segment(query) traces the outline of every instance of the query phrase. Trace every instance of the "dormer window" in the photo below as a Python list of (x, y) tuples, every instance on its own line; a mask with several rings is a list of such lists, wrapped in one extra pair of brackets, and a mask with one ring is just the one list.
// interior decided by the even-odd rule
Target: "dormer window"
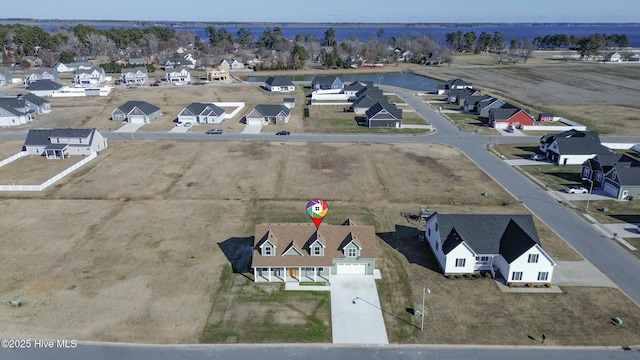
[(273, 256), (273, 248), (270, 246), (265, 246), (264, 249), (264, 256)]
[(313, 247), (313, 255), (316, 256), (321, 256), (322, 254), (322, 250), (320, 246), (318, 245), (317, 245)]
[(349, 248), (347, 251), (347, 256), (350, 257), (355, 257), (357, 256), (357, 252), (356, 250), (358, 249), (354, 248)]

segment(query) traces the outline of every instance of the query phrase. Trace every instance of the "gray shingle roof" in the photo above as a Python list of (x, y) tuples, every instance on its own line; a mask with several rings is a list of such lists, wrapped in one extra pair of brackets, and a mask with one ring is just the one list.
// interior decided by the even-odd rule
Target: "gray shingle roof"
[(207, 115), (212, 115), (218, 116), (225, 113), (223, 109), (213, 104), (209, 103), (192, 103), (186, 107), (190, 112), (196, 115), (200, 115), (208, 109)]
[(511, 218), (500, 240), (499, 252), (508, 263), (511, 263), (532, 247), (539, 243), (539, 242), (535, 240)]
[(371, 118), (373, 117), (385, 109), (392, 116), (396, 119), (401, 120), (402, 118), (402, 110), (397, 108), (395, 105), (384, 102), (377, 102), (369, 108), (365, 113), (367, 118)]
[(39, 106), (44, 104), (48, 102), (48, 101), (34, 94), (30, 93), (24, 95), (22, 95), (22, 98), (31, 103)]
[(294, 84), (287, 77), (283, 76), (273, 76), (268, 78), (265, 82), (267, 84), (271, 86), (293, 86)]
[(21, 111), (17, 110), (17, 108), (24, 108), (25, 106), (24, 102), (17, 98), (0, 98), (0, 108), (4, 109), (14, 115), (19, 116), (25, 115), (25, 113)]
[(59, 138), (82, 137), (88, 137), (97, 129), (93, 128), (88, 129), (70, 128), (63, 129), (59, 128), (56, 129), (30, 129), (25, 140), (24, 145), (50, 145), (50, 138), (61, 137)]
[(632, 166), (633, 167), (616, 167), (615, 171), (618, 177), (618, 183), (621, 185), (631, 186), (636, 185), (640, 185), (640, 167), (636, 167)]
[(64, 86), (54, 81), (47, 79), (43, 79), (45, 80), (38, 80), (29, 84), (29, 90), (34, 91), (41, 91), (54, 90), (52, 91), (58, 90)]
[(541, 142), (548, 143), (557, 142), (558, 148), (560, 154), (584, 155), (595, 154), (610, 154), (611, 150), (601, 144), (601, 143), (598, 133), (594, 131), (584, 131), (584, 132), (573, 129), (559, 134), (552, 134), (546, 135), (541, 138)]
[[(437, 214), (440, 234), (447, 236), (455, 229), (461, 238), (478, 254), (500, 254), (500, 245), (508, 239), (503, 239), (507, 228), (511, 221), (515, 222), (534, 243), (539, 244), (539, 240), (533, 219), (531, 215), (513, 215), (491, 214)], [(509, 241), (517, 242), (522, 240), (518, 238), (508, 237)], [(445, 248), (446, 240), (443, 244), (443, 249)], [(509, 229), (511, 232), (516, 230)]]
[(260, 104), (255, 107), (255, 110), (259, 112), (262, 116), (267, 117), (272, 117), (276, 116), (281, 112), (283, 112), (287, 117), (290, 113), (290, 109), (283, 105), (264, 104)]
[(128, 102), (117, 108), (126, 114), (128, 114), (132, 109), (137, 108), (143, 112), (144, 114), (148, 115), (160, 110), (157, 106), (151, 104), (144, 101), (126, 101)]

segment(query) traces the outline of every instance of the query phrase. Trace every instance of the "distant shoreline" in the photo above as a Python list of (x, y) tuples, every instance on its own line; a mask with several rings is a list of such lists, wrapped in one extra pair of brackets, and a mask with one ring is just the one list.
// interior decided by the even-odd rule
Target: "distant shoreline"
[(338, 28), (392, 28), (397, 27), (412, 28), (440, 28), (504, 26), (565, 26), (569, 27), (584, 26), (613, 26), (617, 25), (632, 26), (640, 26), (640, 23), (579, 23), (557, 22), (539, 22), (511, 23), (499, 22), (491, 23), (487, 22), (467, 23), (372, 23), (355, 22), (351, 23), (339, 22), (334, 23), (326, 22), (319, 23), (309, 22), (220, 22), (214, 21), (210, 22), (196, 21), (168, 21), (164, 20), (152, 21), (112, 20), (55, 19), (6, 18), (0, 19), (0, 25), (21, 24), (35, 26), (74, 26), (79, 24), (88, 25), (123, 27), (148, 27), (155, 26), (181, 28), (179, 27), (216, 26), (243, 27), (286, 27), (325, 28), (329, 27)]

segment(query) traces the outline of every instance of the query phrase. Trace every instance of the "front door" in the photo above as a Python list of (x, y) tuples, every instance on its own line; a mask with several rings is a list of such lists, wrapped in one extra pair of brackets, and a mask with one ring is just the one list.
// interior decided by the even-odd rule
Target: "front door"
[(297, 268), (289, 268), (288, 271), (288, 276), (297, 279), (299, 275), (299, 269)]

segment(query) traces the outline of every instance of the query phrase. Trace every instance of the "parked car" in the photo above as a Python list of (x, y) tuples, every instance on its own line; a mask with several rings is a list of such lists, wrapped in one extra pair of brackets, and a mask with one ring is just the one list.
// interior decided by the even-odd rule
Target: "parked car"
[(205, 134), (222, 134), (223, 132), (223, 130), (217, 129), (212, 129), (207, 131), (206, 130)]
[(192, 122), (184, 122), (184, 127), (191, 127), (193, 125)]
[(275, 134), (277, 135), (290, 135), (290, 132), (285, 130), (281, 131), (280, 131)]
[(513, 133), (514, 131), (514, 129), (510, 126), (506, 128), (505, 127), (505, 131), (509, 133)]
[(540, 161), (545, 159), (545, 156), (541, 154), (534, 154), (530, 156), (530, 158), (531, 160)]
[(149, 86), (156, 87), (160, 86), (160, 83), (156, 82), (153, 83)]
[(580, 186), (572, 185), (571, 186), (567, 186), (564, 191), (570, 194), (581, 193), (585, 194), (589, 192), (588, 191), (586, 188)]

